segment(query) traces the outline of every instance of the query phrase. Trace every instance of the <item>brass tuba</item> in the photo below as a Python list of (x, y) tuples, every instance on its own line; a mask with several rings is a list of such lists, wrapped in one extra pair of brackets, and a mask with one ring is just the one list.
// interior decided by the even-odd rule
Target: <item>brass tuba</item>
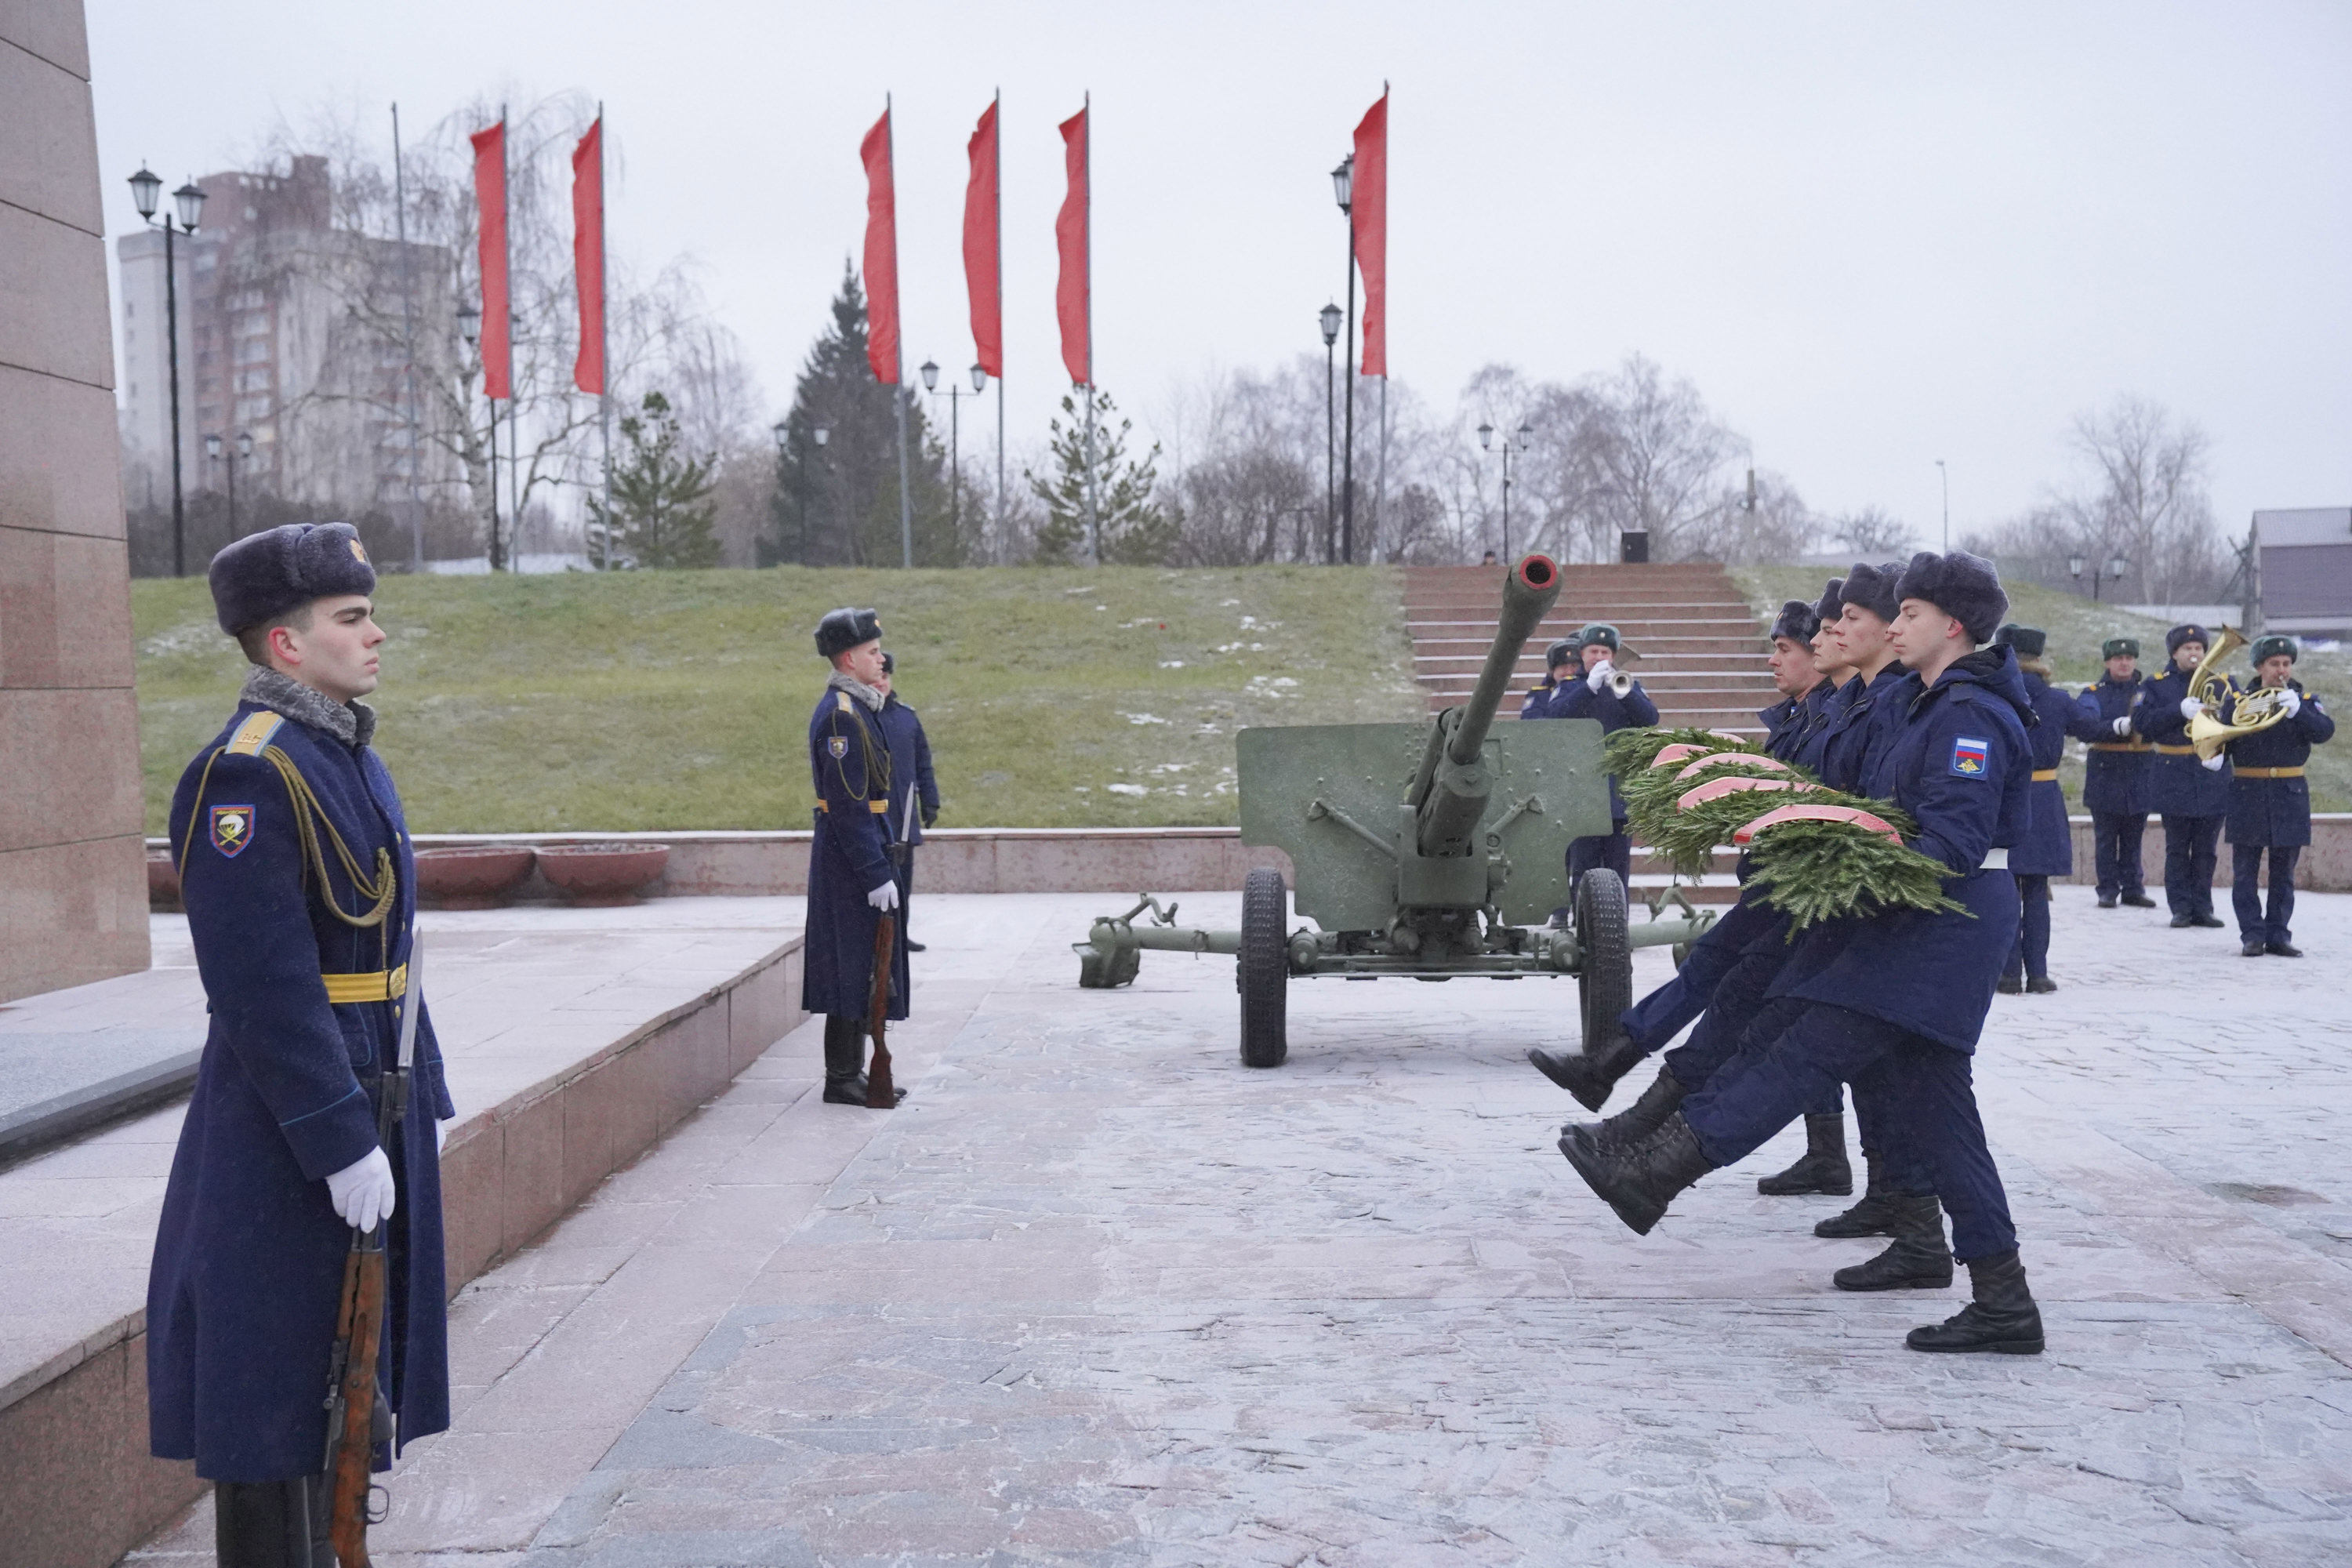
[(2249, 641), (2240, 631), (2225, 626), (2189, 677), (2189, 694), (2202, 704), (2205, 710), (2190, 720), (2187, 731), (2200, 761), (2210, 761), (2233, 741), (2270, 728), (2288, 716), (2280, 703), (2277, 689), (2256, 688), (2238, 694), (2229, 721), (2221, 719), (2222, 705), (2235, 689), (2219, 667), (2223, 660)]

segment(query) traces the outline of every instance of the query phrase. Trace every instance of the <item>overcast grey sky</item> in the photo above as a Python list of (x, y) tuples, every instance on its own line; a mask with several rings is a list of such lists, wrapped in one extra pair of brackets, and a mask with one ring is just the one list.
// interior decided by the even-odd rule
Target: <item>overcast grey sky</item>
[(1104, 386), (1141, 415), (1216, 367), (1266, 366), (1320, 346), (1313, 315), (1342, 286), (1345, 236), (1327, 180), (1363, 109), (1392, 80), (1391, 368), (1440, 407), (1486, 362), (1568, 381), (1641, 352), (1684, 376), (1820, 510), (1883, 504), (1936, 540), (1938, 458), (1949, 461), (1954, 534), (2017, 512), (2065, 477), (2067, 421), (2126, 391), (2158, 399), (2209, 431), (2221, 521), (2240, 531), (2251, 509), (2352, 501), (2352, 8), (2338, 4), (1595, 5), (756, 5), (732, 0), (410, 1), (399, 6), (100, 0), (90, 10), (99, 139), (115, 231), (137, 223), (122, 180), (146, 158), (169, 180), (232, 163), (283, 117), (299, 127), (325, 101), (428, 125), (477, 92), (581, 89), (607, 101), (616, 157), (612, 241), (643, 273), (685, 253), (780, 410), (864, 219), (856, 141), (894, 91), (907, 363), (971, 361), (959, 247), (965, 138), (993, 88), (1003, 89), (1007, 357), (1013, 445), (1036, 437), (1063, 385), (1052, 319), (1059, 120), (1095, 95), (1097, 371)]

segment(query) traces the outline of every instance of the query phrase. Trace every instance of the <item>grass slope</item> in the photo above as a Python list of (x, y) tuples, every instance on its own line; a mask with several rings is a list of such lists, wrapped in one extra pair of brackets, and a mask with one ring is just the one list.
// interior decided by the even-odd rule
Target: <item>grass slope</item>
[[(2098, 650), (2107, 637), (2135, 636), (2142, 647), (2141, 669), (2155, 674), (2164, 668), (2164, 635), (2169, 624), (2038, 585), (2012, 584), (2011, 619), (2048, 632), (2048, 659), (2059, 681), (2074, 690), (2100, 677), (2102, 663)], [(1769, 620), (1786, 598), (1817, 600), (1830, 574), (1821, 568), (1768, 567), (1734, 568), (1731, 573), (1760, 616)], [(2307, 773), (2315, 812), (2352, 811), (2352, 733), (2314, 749)], [(2297, 678), (2334, 711), (2339, 700), (2352, 703), (2352, 651), (2306, 653), (2297, 665)], [(2070, 742), (2060, 777), (2072, 808), (2080, 811), (2084, 748), (2080, 742)], [(2252, 680), (2251, 665), (2242, 650), (2229, 662), (2227, 672), (2242, 682)]]
[[(1412, 679), (1397, 576), (1385, 569), (829, 571), (786, 569), (510, 577), (386, 577), (378, 616), (386, 632), (378, 742), (420, 832), (807, 827), (812, 808), (805, 729), (825, 672), (809, 637), (823, 612), (844, 604), (879, 606), (906, 699), (923, 715), (945, 804), (943, 826), (1225, 825), (1235, 821), (1233, 732), (1246, 725), (1419, 720), (1426, 711)], [(149, 831), (161, 833), (178, 773), (230, 713), (246, 666), (215, 625), (203, 581), (133, 583), (142, 758)]]

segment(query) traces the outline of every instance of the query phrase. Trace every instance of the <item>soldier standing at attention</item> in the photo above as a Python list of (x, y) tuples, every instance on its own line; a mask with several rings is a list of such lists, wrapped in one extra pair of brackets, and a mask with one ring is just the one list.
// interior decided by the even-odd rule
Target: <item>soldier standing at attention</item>
[[(2250, 648), (2261, 689), (2276, 689), (2287, 717), (2274, 725), (2230, 742), (2227, 748), (2232, 769), (2228, 812), (2228, 836), (2233, 850), (2233, 907), (2241, 931), (2242, 956), (2303, 956), (2292, 943), (2289, 926), (2294, 901), (2294, 879), (2301, 848), (2311, 841), (2309, 799), (2305, 770), (2311, 746), (2332, 739), (2334, 721), (2290, 675), (2299, 649), (2292, 637), (2273, 635), (2257, 638)], [(2266, 914), (2257, 895), (2257, 876), (2267, 853), (2270, 897)], [(2224, 707), (2225, 721), (2233, 713), (2238, 698), (2234, 695)]]
[(2223, 756), (2201, 763), (2187, 734), (2188, 724), (2201, 706), (2188, 691), (2191, 674), (2210, 644), (2204, 627), (2186, 623), (2169, 629), (2165, 639), (2172, 668), (2148, 683), (2145, 697), (2132, 715), (2134, 728), (2153, 743), (2154, 756), (2150, 805), (2162, 819), (2166, 835), (2166, 888), (2173, 928), (2220, 928), (2224, 923), (2213, 914), (2211, 889), (2219, 838), (2231, 793)]
[(378, 1374), (394, 1418), (392, 1451), (449, 1425), (437, 1123), (454, 1115), (430, 1019), (423, 1016), (392, 1146), (379, 1145), (376, 1097), (396, 1056), (404, 1009), (423, 1004), (406, 989), (415, 903), (412, 850), (396, 790), (372, 746), (381, 632), (372, 618), (375, 574), (352, 526), (290, 524), (237, 540), (214, 557), (208, 575), (218, 622), (253, 665), (229, 723), (188, 765), (173, 795), (169, 833), (211, 1021), (159, 1221), (146, 1301), (151, 1451), (215, 1482), (216, 1556), (225, 1568), (332, 1568), (325, 1482), (326, 1397), (352, 1232), (385, 1225), (388, 1323)]
[[(809, 752), (815, 794), (803, 953), (803, 1006), (824, 1016), (825, 1103), (864, 1106), (866, 1100), (866, 1034), (874, 978), (873, 959), (880, 916), (901, 908), (889, 812), (894, 796), (892, 761), (879, 716), (886, 699), (878, 685), (884, 676), (878, 615), (871, 609), (840, 609), (826, 614), (815, 631), (816, 648), (834, 667), (809, 724)], [(909, 976), (903, 928), (893, 942), (888, 1021), (908, 1016)]]
[(2050, 879), (2072, 875), (2072, 834), (2058, 772), (2069, 723), (2075, 718), (2076, 702), (2050, 684), (2050, 668), (2043, 658), (2047, 637), (2042, 630), (2011, 624), (2000, 627), (1995, 642), (2010, 646), (2016, 655), (2034, 719), (2026, 732), (2032, 769), (2029, 825), (2009, 852), (2009, 865), (2020, 889), (2021, 914), (2019, 939), (1996, 989), (2004, 994), (2054, 992), (2057, 987), (2046, 973), (2050, 931)]
[(1570, 677), (1579, 660), (1577, 640), (1573, 637), (1554, 641), (1546, 651), (1547, 672), (1542, 681), (1528, 689), (1519, 716), (1523, 721), (1550, 717), (1549, 708), (1563, 679)]
[[(901, 898), (900, 930), (907, 932), (911, 893), (913, 848), (922, 842), (922, 831), (934, 826), (940, 806), (928, 740), (919, 717), (895, 692), (895, 658), (887, 650), (882, 657), (882, 679), (878, 686), (887, 700), (879, 716), (891, 758), (895, 793), (888, 816), (900, 841), (896, 849)], [(905, 944), (909, 953), (926, 951), (924, 944), (907, 936)], [(908, 811), (908, 796), (916, 796), (920, 815), (919, 823)]]
[[(1582, 679), (1567, 679), (1557, 688), (1546, 715), (1554, 718), (1589, 718), (1600, 720), (1604, 734), (1628, 728), (1653, 726), (1658, 722), (1658, 710), (1637, 681), (1632, 682), (1624, 696), (1618, 696), (1611, 681), (1622, 646), (1616, 626), (1597, 623), (1585, 626), (1576, 639), (1583, 671)], [(1577, 884), (1586, 868), (1607, 867), (1630, 887), (1631, 839), (1625, 829), (1626, 815), (1614, 775), (1609, 781), (1612, 831), (1607, 836), (1591, 836), (1571, 840), (1568, 853), (1570, 907), (1574, 902)]]
[(2114, 909), (2119, 901), (2135, 908), (2155, 908), (2145, 889), (2141, 846), (2149, 804), (2150, 766), (2154, 751), (2147, 739), (2134, 731), (2133, 718), (2149, 682), (2137, 672), (2138, 643), (2132, 637), (2116, 637), (2103, 644), (2104, 676), (2081, 694), (2068, 732), (2089, 744), (2083, 802), (2094, 823), (2098, 907)]

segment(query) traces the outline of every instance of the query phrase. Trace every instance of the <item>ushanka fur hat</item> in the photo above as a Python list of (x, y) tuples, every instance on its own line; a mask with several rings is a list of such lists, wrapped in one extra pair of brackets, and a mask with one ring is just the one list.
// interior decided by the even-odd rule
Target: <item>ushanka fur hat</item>
[(844, 607), (830, 612), (822, 618), (815, 631), (814, 639), (819, 656), (829, 659), (866, 643), (877, 640), (882, 635), (877, 611), (871, 609), (858, 609)]
[(1891, 624), (1899, 613), (1900, 598), (1895, 587), (1905, 569), (1895, 562), (1874, 565), (1857, 562), (1845, 578), (1840, 594), (1841, 606), (1860, 606)]
[(1927, 552), (1918, 552), (1902, 573), (1896, 587), (1896, 601), (1914, 598), (1924, 600), (1961, 624), (1972, 644), (1990, 642), (2010, 605), (1992, 563), (1963, 551), (1956, 551), (1941, 555)]
[(1580, 646), (1577, 637), (1571, 637), (1557, 640), (1550, 644), (1546, 652), (1546, 668), (1548, 673), (1563, 666), (1575, 664), (1580, 657)]
[(1832, 578), (1828, 581), (1824, 593), (1813, 608), (1818, 622), (1829, 622), (1838, 617), (1842, 610), (1842, 595), (1844, 584), (1844, 578)]
[(1998, 644), (2006, 644), (2012, 647), (2021, 658), (2041, 658), (2046, 648), (2046, 634), (2043, 630), (2011, 623), (1999, 627), (1993, 640)]
[(1809, 642), (1819, 629), (1819, 616), (1813, 606), (1802, 601), (1790, 600), (1784, 603), (1771, 628), (1770, 637), (1775, 639), (1785, 637), (1800, 642)]
[(286, 524), (236, 540), (212, 557), (207, 580), (222, 629), (233, 637), (320, 598), (353, 595), (373, 595), (378, 578), (354, 528), (346, 522)]
[(2277, 634), (2273, 634), (2255, 638), (2250, 648), (2251, 660), (2257, 668), (2268, 658), (2283, 655), (2292, 661), (2299, 659), (2299, 646), (2293, 637)]
[(2212, 642), (2205, 628), (2193, 623), (2187, 623), (2171, 627), (2166, 634), (2166, 647), (2168, 657), (2176, 654), (2183, 644), (2193, 641), (2210, 648)]
[(2141, 652), (2137, 638), (2126, 637), (2120, 637), (2108, 639), (2102, 646), (2102, 660), (2121, 657), (2137, 659)]

